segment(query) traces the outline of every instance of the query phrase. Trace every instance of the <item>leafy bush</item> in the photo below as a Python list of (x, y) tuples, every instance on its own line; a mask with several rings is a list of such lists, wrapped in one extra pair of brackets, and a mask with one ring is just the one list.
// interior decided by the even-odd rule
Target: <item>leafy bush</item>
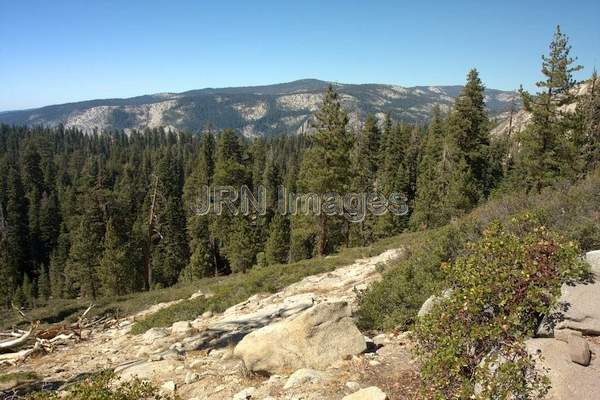
[(530, 357), (524, 347), (524, 339), (533, 335), (542, 316), (556, 305), (562, 283), (570, 283), (585, 279), (587, 275), (586, 266), (578, 259), (579, 249), (577, 245), (535, 223), (528, 215), (522, 219), (514, 220), (510, 229), (498, 223), (492, 223), (478, 243), (467, 246), (468, 254), (458, 257), (452, 264), (443, 264), (451, 294), (435, 306), (431, 312), (416, 324), (415, 335), (422, 362), (421, 372), (427, 397), (438, 399), (462, 398), (487, 399), (527, 399), (542, 398), (548, 388), (548, 380), (534, 368), (535, 360)]
[(129, 382), (121, 382), (111, 373), (102, 373), (83, 381), (68, 388), (66, 392), (62, 394), (55, 392), (37, 392), (26, 397), (27, 400), (133, 400), (175, 400), (179, 397), (168, 395), (161, 395), (157, 387), (148, 382), (135, 379)]

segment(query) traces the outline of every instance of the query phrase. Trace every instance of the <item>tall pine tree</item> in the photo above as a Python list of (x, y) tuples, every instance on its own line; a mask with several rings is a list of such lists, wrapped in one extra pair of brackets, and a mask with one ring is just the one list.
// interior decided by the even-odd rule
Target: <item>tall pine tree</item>
[(564, 106), (573, 103), (575, 94), (574, 89), (576, 82), (573, 77), (573, 73), (579, 71), (582, 67), (574, 64), (577, 60), (570, 56), (571, 47), (568, 42), (568, 37), (557, 27), (551, 43), (548, 56), (542, 56), (542, 73), (545, 79), (536, 83), (540, 91), (535, 96), (521, 89), (522, 97), (525, 109), (531, 113), (531, 123), (520, 137), (521, 149), (519, 153), (515, 170), (518, 176), (515, 180), (529, 189), (539, 191), (544, 187), (549, 185), (560, 177), (570, 177), (574, 174), (575, 157), (567, 135), (567, 131)]
[[(351, 183), (351, 163), (349, 155), (352, 147), (352, 138), (347, 130), (348, 120), (348, 115), (342, 108), (338, 94), (331, 84), (327, 89), (321, 106), (315, 115), (316, 122), (315, 126), (316, 130), (310, 137), (311, 145), (304, 155), (299, 175), (298, 189), (304, 193), (315, 193), (320, 195), (333, 192), (342, 193), (347, 193)], [(317, 237), (317, 255), (324, 255), (333, 250), (340, 241), (335, 242), (329, 239), (339, 236), (335, 226), (335, 217), (327, 216), (322, 212), (316, 217)]]

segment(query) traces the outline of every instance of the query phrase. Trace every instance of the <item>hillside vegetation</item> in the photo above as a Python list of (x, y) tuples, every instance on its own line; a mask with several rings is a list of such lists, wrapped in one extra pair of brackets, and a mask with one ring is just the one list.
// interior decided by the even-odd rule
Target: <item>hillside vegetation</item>
[(431, 295), (447, 288), (448, 271), (442, 267), (468, 252), (468, 246), (479, 241), (490, 224), (499, 221), (510, 227), (525, 216), (534, 219), (540, 225), (561, 235), (577, 244), (581, 252), (600, 248), (600, 169), (587, 178), (574, 186), (566, 181), (547, 188), (538, 194), (514, 193), (501, 195), (476, 209), (469, 214), (443, 227), (413, 235), (411, 244), (408, 248), (409, 256), (398, 263), (389, 267), (383, 280), (369, 288), (361, 297), (361, 307), (359, 313), (359, 324), (366, 329), (408, 329), (415, 320), (417, 312), (425, 300)]

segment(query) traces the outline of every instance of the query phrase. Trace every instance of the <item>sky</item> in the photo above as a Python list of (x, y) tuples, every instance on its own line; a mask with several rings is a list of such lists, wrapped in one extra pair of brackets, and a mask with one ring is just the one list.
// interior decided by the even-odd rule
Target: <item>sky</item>
[(0, 111), (20, 109), (98, 98), (128, 97), (159, 92), (176, 92), (207, 87), (243, 86), (276, 83), (311, 78), (348, 83), (385, 83), (405, 86), (462, 84), (469, 69), (476, 66), (487, 87), (499, 89), (533, 88), (540, 76), (541, 54), (545, 54), (557, 23), (570, 38), (573, 53), (585, 68), (578, 78), (588, 77), (595, 66), (600, 68), (600, 1), (510, 0), (499, 1), (303, 0), (220, 0), (216, 1), (108, 0), (66, 1), (0, 0)]

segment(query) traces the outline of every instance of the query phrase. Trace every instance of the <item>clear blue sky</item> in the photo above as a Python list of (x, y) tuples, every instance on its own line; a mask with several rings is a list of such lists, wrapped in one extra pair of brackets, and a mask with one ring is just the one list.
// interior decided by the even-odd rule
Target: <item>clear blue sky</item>
[(258, 0), (178, 1), (126, 0), (120, 1), (0, 0), (0, 110), (16, 109), (95, 98), (124, 97), (166, 91), (181, 91), (200, 88), (277, 83), (303, 78), (313, 78), (352, 83), (391, 83), (407, 86), (437, 84), (461, 84), (469, 67), (477, 67), (488, 88), (515, 89), (521, 83), (530, 88), (539, 77), (540, 55), (546, 52), (555, 25), (559, 23), (571, 39), (574, 53), (589, 75), (594, 66), (600, 67), (600, 0), (567, 1), (539, 0), (478, 1), (324, 0), (316, 1)]

